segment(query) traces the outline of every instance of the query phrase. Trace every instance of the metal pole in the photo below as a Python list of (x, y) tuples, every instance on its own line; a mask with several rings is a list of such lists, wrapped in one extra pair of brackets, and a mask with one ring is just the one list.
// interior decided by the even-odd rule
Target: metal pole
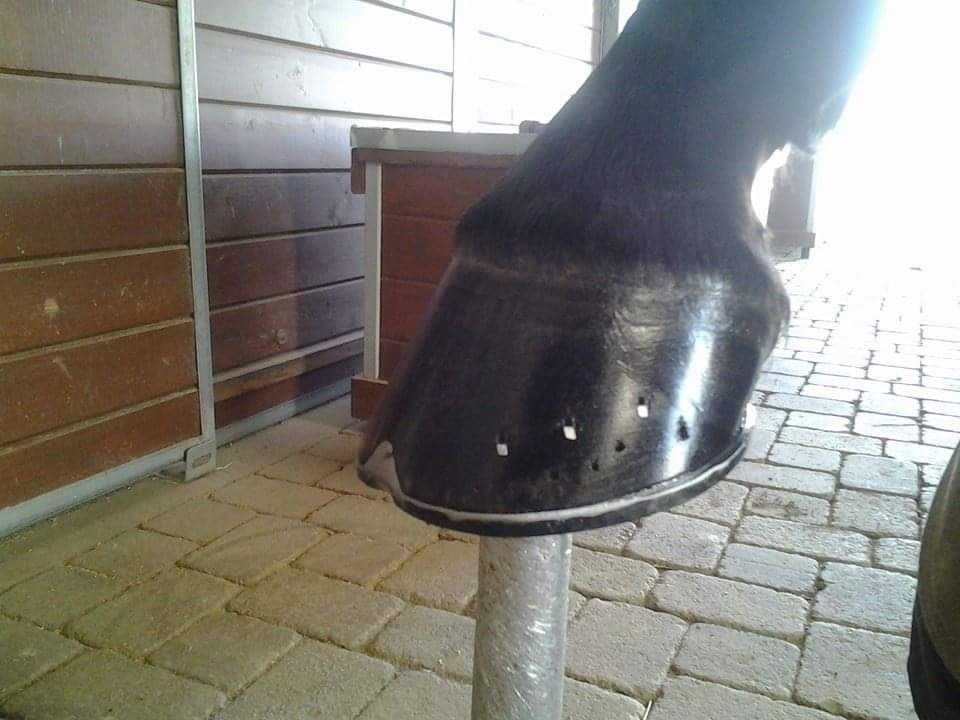
[(476, 611), (477, 621), (474, 655), (472, 720), (561, 720), (566, 625), (571, 552), (571, 534), (522, 538), (480, 538), (479, 587)]

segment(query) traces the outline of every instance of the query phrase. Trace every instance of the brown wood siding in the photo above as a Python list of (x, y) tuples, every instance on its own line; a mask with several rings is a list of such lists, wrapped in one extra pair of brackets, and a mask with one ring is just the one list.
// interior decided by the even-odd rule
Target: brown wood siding
[(381, 229), (381, 273), (383, 277), (433, 283), (438, 283), (449, 262), (453, 249), (453, 241), (456, 222), (394, 215), (383, 215)]
[(383, 169), (382, 186), (382, 213), (389, 214), (457, 221), (474, 202), (492, 188), (503, 175), (504, 169), (497, 168), (431, 167), (427, 166), (386, 165)]
[(380, 359), (379, 375), (380, 379), (388, 381), (393, 377), (402, 360), (409, 343), (383, 338), (380, 343)]
[(199, 414), (186, 213), (175, 10), (169, 4), (124, 0), (10, 0), (0, 6), (0, 308), (0, 507), (23, 501), (199, 435)]

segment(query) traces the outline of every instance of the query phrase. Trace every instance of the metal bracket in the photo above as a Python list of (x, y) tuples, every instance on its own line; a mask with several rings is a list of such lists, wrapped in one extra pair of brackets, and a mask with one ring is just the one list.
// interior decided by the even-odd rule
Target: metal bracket
[(186, 452), (184, 457), (185, 465), (185, 481), (190, 482), (215, 469), (216, 463), (216, 442), (211, 440), (200, 443), (189, 448)]

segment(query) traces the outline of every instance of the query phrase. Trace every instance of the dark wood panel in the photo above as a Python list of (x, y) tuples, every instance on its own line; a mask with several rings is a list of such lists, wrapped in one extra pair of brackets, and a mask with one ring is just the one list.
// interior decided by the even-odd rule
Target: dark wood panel
[(298, 236), (273, 237), (254, 241), (219, 244), (207, 249), (209, 291), (211, 307), (219, 308), (226, 305), (279, 295), (360, 277), (363, 273), (363, 227), (350, 227)]
[(387, 387), (386, 383), (382, 381), (360, 377), (353, 377), (351, 383), (351, 414), (353, 418), (364, 420), (373, 416)]
[(260, 170), (350, 168), (350, 128), (355, 125), (375, 127), (401, 127), (414, 129), (450, 131), (450, 124), (444, 123), (350, 116), (330, 115), (307, 110), (244, 106), (204, 102), (200, 105), (203, 164), (205, 170)]
[(197, 381), (193, 323), (184, 323), (0, 364), (0, 445), (78, 422), (195, 386)]
[(52, 264), (0, 267), (0, 354), (15, 352), (133, 327), (192, 315), (189, 258), (186, 247), (171, 250)]
[(421, 14), (436, 18), (449, 23), (453, 21), (453, 8), (454, 0), (381, 0), (381, 2)]
[(182, 165), (182, 143), (178, 90), (162, 88), (0, 74), (0, 166), (124, 165), (129, 164)]
[(39, 2), (35, 0), (6, 0), (3, 4), (3, 20), (0, 24), (0, 66), (13, 69), (120, 79), (170, 85), (178, 84), (178, 54), (175, 10), (169, 8), (126, 0), (58, 0), (54, 2)]
[(12, 505), (172, 445), (200, 434), (199, 403), (195, 392), (138, 410), (32, 444), (0, 450), (0, 506)]
[(402, 165), (428, 167), (496, 168), (510, 168), (517, 160), (517, 154), (484, 154), (468, 152), (449, 152), (415, 151), (363, 148), (354, 148), (351, 153), (351, 190), (357, 194), (364, 194), (366, 190), (365, 165), (372, 162), (388, 165)]
[(279, 11), (273, 0), (203, 0), (197, 7), (197, 21), (202, 24), (329, 49), (445, 71), (452, 71), (453, 33), (449, 25), (414, 16), (389, 8), (355, 0), (287, 0)]
[(198, 31), (198, 65), (200, 94), (203, 99), (289, 107), (335, 110), (341, 112), (444, 121), (451, 120), (452, 77), (437, 72), (333, 55), (326, 52), (210, 30)]
[(46, 256), (186, 243), (187, 235), (184, 178), (181, 170), (94, 171), (46, 172), (9, 171), (0, 173), (0, 259), (23, 259)]
[(381, 285), (381, 337), (394, 340), (407, 341), (412, 340), (436, 289), (435, 285), (395, 280), (384, 278)]
[(362, 326), (363, 281), (352, 281), (342, 284), (214, 312), (211, 321), (214, 369), (219, 372), (273, 355), (315, 343), (358, 329)]
[(350, 377), (358, 372), (362, 364), (362, 359), (358, 356), (326, 366), (296, 377), (283, 380), (273, 385), (219, 402), (215, 404), (215, 419), (218, 428), (227, 426), (279, 404), (296, 398)]
[(386, 381), (391, 380), (394, 376), (397, 369), (402, 361), (409, 343), (382, 338), (380, 342), (380, 356), (379, 378)]
[(259, 235), (287, 233), (361, 223), (364, 221), (364, 199), (350, 193), (348, 172), (322, 173), (216, 175), (204, 177), (204, 198), (207, 239), (214, 240)]
[(505, 173), (504, 169), (496, 168), (420, 167), (414, 166), (388, 165), (383, 167), (382, 192), (382, 213), (452, 220), (458, 220), (469, 207), (490, 190)]
[(395, 215), (383, 215), (381, 229), (381, 275), (390, 278), (434, 283), (438, 283), (452, 257), (456, 222)]
[(478, 4), (479, 26), (481, 31), (520, 42), (538, 48), (589, 62), (593, 60), (594, 29), (572, 21), (557, 11), (557, 3), (549, 7), (532, 5), (511, 0), (484, 0)]

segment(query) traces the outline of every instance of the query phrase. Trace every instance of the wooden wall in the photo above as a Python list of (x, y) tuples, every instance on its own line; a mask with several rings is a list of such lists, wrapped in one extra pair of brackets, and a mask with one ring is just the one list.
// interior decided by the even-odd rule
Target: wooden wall
[(5, 0), (0, 6), (0, 507), (11, 505), (200, 434), (184, 183), (175, 8), (166, 4), (125, 0)]

